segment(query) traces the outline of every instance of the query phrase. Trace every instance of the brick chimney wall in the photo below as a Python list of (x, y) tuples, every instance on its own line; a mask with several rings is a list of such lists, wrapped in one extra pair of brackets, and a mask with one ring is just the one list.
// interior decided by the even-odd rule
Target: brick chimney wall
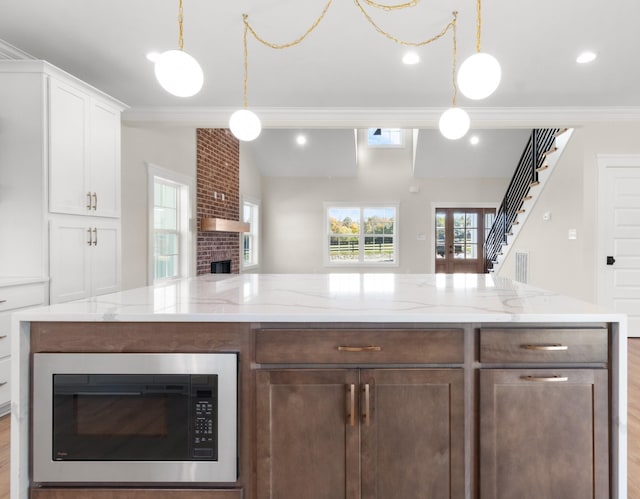
[[(239, 141), (226, 129), (197, 129), (197, 212), (198, 224), (202, 218), (220, 218), (238, 221), (240, 214), (239, 183)], [(198, 225), (197, 249), (197, 275), (210, 273), (212, 261), (231, 260), (231, 273), (240, 273), (240, 233), (201, 231)], [(214, 195), (216, 191), (218, 194), (216, 199)]]

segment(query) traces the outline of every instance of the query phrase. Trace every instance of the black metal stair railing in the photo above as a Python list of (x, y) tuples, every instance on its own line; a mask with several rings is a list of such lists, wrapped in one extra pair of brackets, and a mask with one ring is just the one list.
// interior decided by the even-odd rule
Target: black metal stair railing
[(498, 210), (493, 224), (484, 244), (485, 273), (489, 271), (506, 243), (512, 227), (531, 187), (538, 182), (538, 173), (544, 162), (548, 152), (553, 150), (555, 138), (560, 129), (533, 129), (502, 202)]

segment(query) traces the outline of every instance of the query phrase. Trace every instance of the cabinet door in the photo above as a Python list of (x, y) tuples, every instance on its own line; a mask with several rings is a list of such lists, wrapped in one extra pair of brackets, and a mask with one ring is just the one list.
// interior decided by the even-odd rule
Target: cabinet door
[(84, 298), (90, 295), (90, 268), (89, 253), (92, 237), (89, 226), (86, 221), (82, 220), (58, 221), (51, 221), (50, 232), (50, 300), (52, 304)]
[(361, 381), (362, 499), (416, 499), (420, 498), (439, 499), (464, 498), (464, 374), (462, 369), (438, 370), (409, 369), (404, 370), (362, 370)]
[(480, 486), (482, 499), (582, 499), (587, 498), (603, 499), (609, 497), (608, 414), (607, 373), (606, 369), (564, 370), (481, 370), (480, 375)]
[(91, 294), (92, 296), (119, 291), (120, 287), (120, 229), (117, 224), (97, 223), (92, 229), (92, 245), (89, 250), (91, 263)]
[(92, 201), (92, 214), (97, 216), (120, 217), (120, 112), (92, 99), (90, 109), (89, 174), (89, 187), (93, 196)]
[(289, 499), (294, 498), (317, 499), (357, 499), (359, 495), (359, 433), (356, 415), (358, 372), (354, 370), (321, 370), (299, 370), (257, 371), (256, 421), (257, 427), (257, 498), (262, 499)]
[(89, 96), (72, 86), (51, 78), (49, 82), (49, 211), (58, 213), (81, 214), (87, 215), (89, 202), (87, 195), (89, 189), (85, 165), (87, 160), (86, 149), (86, 137)]

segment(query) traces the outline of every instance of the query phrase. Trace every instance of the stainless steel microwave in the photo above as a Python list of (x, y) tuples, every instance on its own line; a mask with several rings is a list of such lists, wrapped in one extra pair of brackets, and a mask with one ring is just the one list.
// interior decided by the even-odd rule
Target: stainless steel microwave
[(33, 482), (98, 482), (157, 483), (190, 482), (194, 483), (233, 482), (237, 481), (237, 355), (233, 353), (195, 354), (34, 354), (33, 389)]

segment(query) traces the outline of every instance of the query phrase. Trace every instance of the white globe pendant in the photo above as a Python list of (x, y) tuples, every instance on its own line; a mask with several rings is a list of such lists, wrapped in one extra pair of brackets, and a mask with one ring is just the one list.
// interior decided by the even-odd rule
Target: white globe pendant
[(501, 79), (501, 70), (499, 62), (492, 56), (486, 53), (478, 52), (465, 60), (459, 68), (457, 78), (458, 87), (462, 94), (468, 98), (475, 100), (484, 99), (493, 93), (497, 88)]
[(155, 63), (154, 69), (156, 78), (162, 87), (168, 92), (179, 97), (189, 97), (198, 93), (202, 87), (204, 79), (202, 70), (199, 64), (192, 56), (181, 50), (170, 50), (161, 54)]
[(229, 127), (234, 136), (240, 140), (245, 141), (251, 141), (257, 138), (261, 131), (261, 124), (260, 120), (256, 114), (246, 109), (241, 109), (232, 114), (229, 121)]
[(443, 113), (439, 121), (439, 130), (446, 139), (455, 140), (462, 138), (466, 134), (470, 127), (470, 119), (468, 114), (463, 109), (456, 107), (452, 107)]

